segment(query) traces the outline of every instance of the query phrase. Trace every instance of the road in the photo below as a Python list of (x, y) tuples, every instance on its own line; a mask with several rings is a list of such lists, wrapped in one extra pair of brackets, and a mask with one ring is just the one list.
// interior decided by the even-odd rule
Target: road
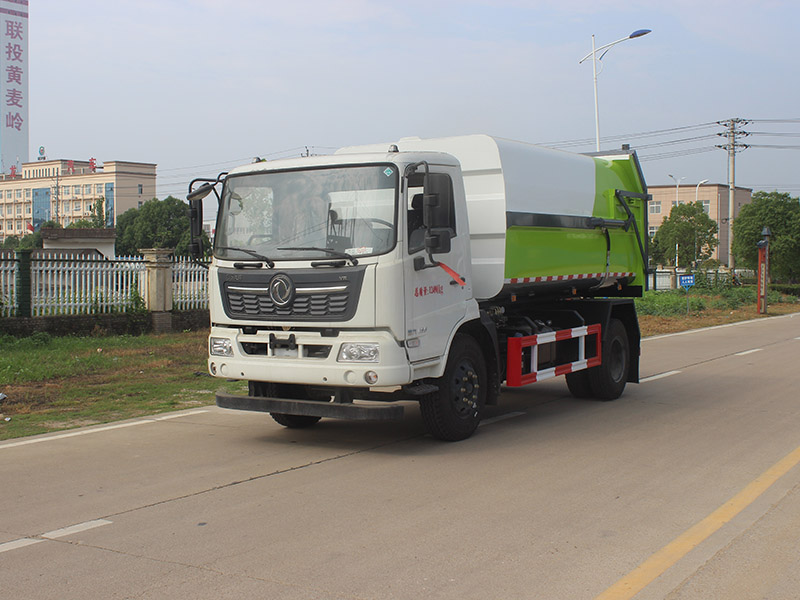
[(800, 314), (644, 340), (641, 385), (630, 385), (621, 399), (606, 403), (571, 399), (562, 378), (521, 389), (507, 389), (473, 438), (459, 443), (441, 443), (426, 435), (417, 408), (410, 403), (403, 422), (376, 424), (324, 421), (311, 430), (284, 430), (266, 415), (225, 411), (214, 407), (0, 443), (0, 599), (214, 598), (339, 599), (679, 599), (800, 598), (800, 404), (797, 394)]

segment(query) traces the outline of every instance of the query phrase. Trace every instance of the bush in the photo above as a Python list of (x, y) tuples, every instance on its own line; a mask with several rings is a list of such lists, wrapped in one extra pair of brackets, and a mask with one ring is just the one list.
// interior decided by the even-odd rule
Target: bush
[[(677, 291), (660, 292), (656, 291), (647, 291), (642, 298), (636, 299), (636, 305), (638, 314), (660, 316), (674, 316), (685, 315), (687, 310), (687, 301), (685, 292)], [(706, 309), (706, 301), (703, 297), (689, 295), (689, 312), (700, 312)]]
[(800, 297), (800, 284), (780, 284), (774, 283), (769, 285), (770, 289), (789, 296)]

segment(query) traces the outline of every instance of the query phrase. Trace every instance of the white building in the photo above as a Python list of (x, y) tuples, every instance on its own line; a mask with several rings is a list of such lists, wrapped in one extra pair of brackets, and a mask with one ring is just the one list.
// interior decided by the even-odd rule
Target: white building
[(107, 227), (114, 227), (119, 215), (131, 208), (136, 208), (156, 196), (156, 164), (121, 161), (108, 161), (98, 168), (94, 160), (84, 161), (58, 159), (33, 162), (22, 164), (22, 171), (15, 176), (5, 175), (0, 180), (0, 242), (12, 235), (20, 237), (39, 228), (43, 222), (50, 220), (58, 222), (65, 227), (76, 221), (90, 218), (92, 209), (101, 199)]

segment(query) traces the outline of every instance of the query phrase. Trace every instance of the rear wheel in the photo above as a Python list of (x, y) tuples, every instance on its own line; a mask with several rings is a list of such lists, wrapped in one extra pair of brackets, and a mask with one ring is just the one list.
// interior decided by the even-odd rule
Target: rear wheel
[(470, 437), (479, 425), (484, 409), (487, 387), (487, 373), (483, 354), (475, 339), (465, 335), (457, 335), (453, 341), (444, 375), (438, 380), (439, 390), (420, 401), (421, 412), (428, 431), (436, 438), (446, 441), (458, 441)]
[(613, 400), (618, 398), (622, 393), (626, 385), (630, 365), (629, 342), (626, 329), (623, 323), (617, 319), (610, 319), (602, 347), (602, 364), (587, 371), (593, 397), (599, 400)]
[[(295, 399), (307, 399), (308, 397), (304, 387), (288, 384), (280, 384), (269, 382), (262, 382), (248, 381), (249, 396), (256, 396)], [(317, 416), (295, 415), (291, 415), (280, 413), (270, 413), (271, 417), (279, 424), (288, 428), (306, 428), (314, 425), (322, 418)]]

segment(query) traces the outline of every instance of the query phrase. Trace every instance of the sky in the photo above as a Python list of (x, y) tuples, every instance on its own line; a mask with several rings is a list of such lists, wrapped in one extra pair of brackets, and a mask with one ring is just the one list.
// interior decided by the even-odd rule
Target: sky
[(736, 185), (800, 196), (800, 54), (795, 50), (800, 7), (796, 0), (680, 0), (660, 1), (510, 0), (327, 0), (138, 0), (132, 3), (103, 0), (29, 0), (30, 158), (44, 145), (49, 158), (141, 161), (158, 164), (158, 196), (185, 197), (190, 179), (215, 176), (257, 156), (270, 158), (329, 153), (341, 146), (394, 141), (407, 136), (433, 137), (482, 133), (579, 152), (595, 150), (595, 119), (591, 60), (578, 64), (591, 49), (592, 34), (598, 47), (647, 28), (653, 33), (615, 45), (597, 65), (601, 148), (610, 151), (627, 142), (638, 152), (648, 185), (688, 185), (728, 182), (728, 159), (720, 120), (746, 119), (740, 130), (754, 134), (737, 141), (752, 145), (736, 155)]

